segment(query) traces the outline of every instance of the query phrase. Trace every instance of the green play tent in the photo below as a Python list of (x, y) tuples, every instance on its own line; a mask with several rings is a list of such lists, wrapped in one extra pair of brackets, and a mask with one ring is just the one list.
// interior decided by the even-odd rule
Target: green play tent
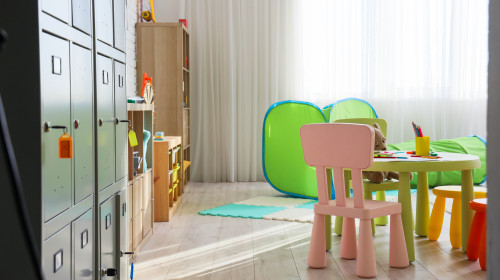
[[(431, 151), (438, 152), (445, 152), (469, 154), (475, 155), (479, 157), (481, 162), (481, 167), (473, 170), (473, 180), (474, 184), (482, 184), (486, 179), (486, 141), (480, 137), (475, 135), (473, 136), (464, 137), (453, 139), (447, 139), (431, 141), (430, 146)], [(461, 185), (461, 171), (447, 171), (445, 172), (428, 172), (428, 182), (430, 187), (445, 185)], [(397, 150), (410, 151), (415, 150), (415, 141), (414, 140), (396, 144), (387, 144), (387, 150)], [(411, 185), (416, 187), (417, 181), (417, 176), (414, 176)]]
[(273, 104), (268, 110), (265, 117), (263, 127), (263, 136), (262, 161), (264, 174), (266, 179), (272, 187), (281, 192), (287, 194), (300, 197), (317, 198), (316, 175), (315, 168), (308, 166), (304, 160), (300, 136), (300, 129), (304, 124), (319, 123), (325, 123), (325, 118), (320, 108), (311, 103), (290, 100)]

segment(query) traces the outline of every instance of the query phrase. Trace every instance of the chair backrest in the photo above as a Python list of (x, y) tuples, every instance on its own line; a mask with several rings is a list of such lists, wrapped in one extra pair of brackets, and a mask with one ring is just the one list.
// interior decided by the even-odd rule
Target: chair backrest
[(384, 119), (378, 118), (350, 118), (348, 119), (339, 119), (332, 122), (337, 123), (347, 123), (364, 124), (372, 126), (376, 123), (379, 125), (382, 132), (384, 136), (387, 136), (387, 123)]
[(330, 105), (324, 107), (323, 110), (328, 122), (333, 122), (338, 119), (355, 118), (378, 118), (376, 111), (370, 103), (364, 100), (356, 98), (347, 98), (338, 101)]
[(300, 130), (303, 151), (305, 162), (309, 165), (316, 167), (318, 194), (318, 202), (326, 205), (328, 201), (326, 175), (326, 167), (332, 168), (334, 172), (334, 179), (335, 195), (338, 206), (345, 206), (344, 168), (350, 168), (352, 177), (354, 201), (355, 207), (360, 208), (364, 206), (363, 199), (362, 170), (370, 167), (373, 163), (374, 143), (374, 130), (371, 126), (359, 124), (330, 123), (326, 124), (310, 124), (302, 126)]

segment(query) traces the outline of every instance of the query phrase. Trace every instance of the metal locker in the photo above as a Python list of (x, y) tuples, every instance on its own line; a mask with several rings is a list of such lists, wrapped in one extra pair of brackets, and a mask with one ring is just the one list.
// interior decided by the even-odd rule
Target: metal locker
[(94, 240), (93, 236), (94, 232), (93, 221), (93, 210), (91, 209), (73, 222), (72, 229), (73, 227), (73, 240), (74, 262), (74, 280), (88, 280), (93, 279), (94, 265)]
[(44, 221), (48, 220), (67, 209), (71, 206), (71, 169), (72, 159), (59, 159), (58, 141), (64, 130), (49, 127), (54, 126), (65, 126), (70, 134), (71, 133), (70, 120), (70, 81), (69, 42), (47, 34), (43, 32), (40, 36), (41, 93), (42, 113), (42, 173), (43, 205)]
[(71, 22), (70, 21), (70, 0), (42, 0), (42, 10), (51, 15), (67, 23)]
[(112, 60), (101, 55), (97, 55), (96, 60), (96, 84), (97, 92), (96, 96), (97, 100), (97, 132), (98, 158), (97, 167), (98, 185), (100, 191), (115, 182), (115, 144), (114, 133), (115, 123), (113, 97), (113, 67)]
[(45, 276), (46, 279), (55, 280), (65, 280), (72, 279), (71, 276), (71, 228), (69, 224), (55, 234), (43, 242), (42, 249), (42, 265)]
[(126, 5), (125, 0), (114, 0), (114, 6), (113, 4), (114, 14), (114, 47), (121, 50), (125, 52), (126, 48), (125, 29), (125, 10)]
[(95, 20), (95, 33), (97, 39), (112, 46), (113, 44), (113, 11), (112, 0), (96, 0), (94, 2), (95, 10), (94, 14)]
[(91, 4), (91, 0), (72, 0), (72, 11), (73, 27), (77, 28), (86, 33), (92, 35), (92, 27), (91, 8), (92, 10)]
[(128, 229), (128, 214), (129, 208), (127, 202), (127, 189), (125, 188), (121, 192), (116, 195), (116, 213), (120, 216), (117, 220), (118, 223), (117, 228), (118, 229), (117, 234), (117, 245), (119, 256), (118, 279), (127, 279), (128, 273), (128, 259), (129, 261), (128, 243), (127, 233)]
[(71, 90), (72, 118), (74, 153), (74, 187), (75, 205), (94, 191), (94, 153), (88, 151), (93, 151), (93, 78), (92, 55), (91, 51), (74, 44), (71, 44)]
[(127, 111), (127, 103), (125, 79), (125, 65), (116, 61), (114, 63), (114, 75), (115, 97), (114, 101), (115, 107), (115, 115), (116, 119), (115, 126), (115, 131), (116, 163), (116, 173), (115, 180), (117, 181), (128, 175), (128, 133), (127, 135), (128, 128), (128, 124), (127, 120), (128, 116)]
[(115, 200), (114, 195), (100, 205), (100, 210), (100, 259), (101, 279), (105, 280), (116, 279), (116, 277), (110, 276), (106, 276), (104, 271), (108, 270), (108, 272), (111, 270), (117, 269), (118, 262), (117, 259), (118, 254), (116, 246), (117, 244), (116, 238), (117, 236), (117, 228), (116, 228), (118, 216), (116, 215), (115, 204)]

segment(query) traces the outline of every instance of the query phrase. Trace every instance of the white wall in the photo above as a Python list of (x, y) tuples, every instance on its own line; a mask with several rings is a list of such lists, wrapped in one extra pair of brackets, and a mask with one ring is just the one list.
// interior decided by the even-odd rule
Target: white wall
[(155, 18), (157, 22), (178, 22), (178, 20), (182, 18), (186, 18), (186, 0), (164, 0), (158, 1), (155, 1)]
[(137, 85), (136, 62), (136, 32), (135, 25), (137, 21), (138, 13), (138, 0), (127, 0), (126, 23), (126, 72), (127, 70), (126, 77), (127, 96), (137, 96)]

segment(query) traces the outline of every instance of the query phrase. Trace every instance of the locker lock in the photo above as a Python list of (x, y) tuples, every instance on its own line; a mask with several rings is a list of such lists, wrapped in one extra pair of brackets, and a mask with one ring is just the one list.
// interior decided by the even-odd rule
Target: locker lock
[(119, 118), (115, 118), (115, 124), (117, 124), (117, 125), (121, 122), (126, 122), (130, 124), (132, 122), (129, 120), (120, 120)]
[(117, 274), (117, 269), (111, 268), (107, 268), (109, 269), (102, 269), (101, 272), (101, 276), (117, 276), (118, 272)]
[(67, 130), (68, 130), (66, 126), (56, 125), (51, 125), (49, 121), (45, 121), (47, 122), (44, 122), (44, 127), (43, 125), (44, 131), (45, 133), (50, 132), (51, 127), (53, 129), (63, 129), (65, 134), (66, 132), (67, 134)]

